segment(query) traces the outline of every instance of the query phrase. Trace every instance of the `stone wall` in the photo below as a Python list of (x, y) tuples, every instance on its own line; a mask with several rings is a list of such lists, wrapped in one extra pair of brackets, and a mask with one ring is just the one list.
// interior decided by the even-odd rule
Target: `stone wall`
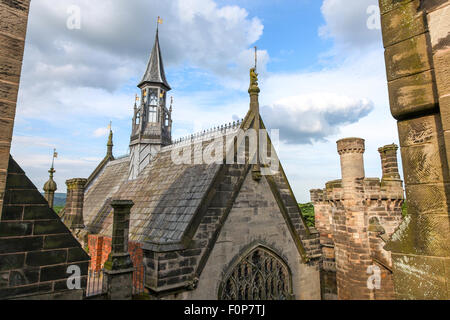
[(391, 111), (394, 118), (398, 120), (398, 127), (406, 189), (409, 217), (402, 224), (386, 248), (392, 252), (396, 297), (402, 299), (450, 299), (450, 224), (449, 218), (450, 190), (449, 162), (450, 158), (450, 45), (449, 39), (450, 22), (450, 1), (446, 0), (425, 1), (421, 0), (380, 0), (381, 17)]
[(27, 25), (30, 0), (0, 0), (0, 218), (7, 173), (9, 157), (15, 114), (18, 91), (21, 72)]
[[(383, 249), (387, 237), (392, 234), (401, 221), (401, 209), (403, 201), (402, 181), (399, 179), (395, 145), (379, 148), (383, 171), (383, 179), (373, 178), (365, 178), (363, 158), (364, 146), (364, 140), (356, 138), (349, 138), (338, 141), (338, 150), (341, 160), (342, 180), (336, 180), (328, 182), (325, 189), (311, 190), (311, 198), (315, 208), (316, 227), (319, 232), (322, 249), (321, 276), (323, 299), (390, 299), (394, 297), (391, 268), (392, 266), (390, 253)], [(379, 288), (369, 288), (367, 282), (370, 276), (368, 270), (381, 270), (381, 284)], [(334, 274), (336, 279), (334, 283)]]

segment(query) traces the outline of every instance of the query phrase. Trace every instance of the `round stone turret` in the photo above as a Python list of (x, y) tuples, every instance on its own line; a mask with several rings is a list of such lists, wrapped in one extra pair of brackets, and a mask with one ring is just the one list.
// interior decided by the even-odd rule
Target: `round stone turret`
[(337, 149), (340, 156), (341, 164), (341, 169), (343, 185), (347, 182), (352, 182), (358, 178), (360, 179), (365, 177), (364, 164), (363, 155), (365, 151), (365, 140), (360, 138), (345, 138), (337, 141)]

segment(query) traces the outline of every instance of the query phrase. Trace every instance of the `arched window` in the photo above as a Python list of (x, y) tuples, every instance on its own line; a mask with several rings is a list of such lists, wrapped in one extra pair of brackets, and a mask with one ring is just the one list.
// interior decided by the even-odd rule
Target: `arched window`
[(239, 260), (226, 275), (220, 286), (219, 295), (219, 300), (285, 300), (292, 299), (291, 274), (287, 265), (282, 259), (272, 252), (261, 246), (254, 249)]
[(149, 89), (149, 104), (157, 107), (159, 99), (158, 98), (158, 90), (153, 88)]
[(140, 123), (141, 118), (140, 116), (140, 112), (139, 110), (136, 114), (135, 121), (135, 125), (139, 125)]

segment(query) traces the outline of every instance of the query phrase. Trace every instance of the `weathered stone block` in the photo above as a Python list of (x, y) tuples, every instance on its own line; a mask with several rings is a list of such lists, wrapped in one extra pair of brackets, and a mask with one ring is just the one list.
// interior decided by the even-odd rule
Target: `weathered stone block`
[(50, 234), (67, 233), (69, 232), (65, 225), (60, 221), (62, 220), (53, 220), (49, 221), (36, 221), (34, 224), (34, 229), (33, 234), (36, 235)]
[(11, 271), (10, 274), (9, 281), (9, 286), (12, 287), (27, 285), (32, 284), (39, 282), (39, 277), (40, 269), (38, 268), (20, 268), (22, 269)]
[[(442, 163), (442, 156), (445, 151), (440, 149), (437, 143), (429, 143), (413, 146), (403, 147), (401, 151), (404, 170), (405, 170), (405, 176), (404, 176), (406, 184), (432, 183), (435, 182), (444, 182), (444, 179)], [(445, 174), (448, 183), (448, 173)]]
[(390, 81), (403, 77), (421, 72), (423, 72), (431, 69), (429, 50), (427, 44), (427, 39), (425, 34), (423, 34), (418, 36), (411, 38), (386, 48), (385, 55), (387, 73), (388, 81)]
[[(18, 88), (18, 84), (14, 84), (0, 81), (0, 99), (12, 102), (15, 102), (17, 99)], [(1, 39), (1, 34), (0, 37)]]
[(28, 13), (30, 2), (30, 0), (3, 0), (0, 2), (0, 6), (4, 7), (8, 7), (11, 9), (13, 9), (23, 13), (23, 14), (27, 15)]
[(39, 291), (39, 285), (37, 284), (32, 284), (34, 285), (25, 286), (10, 288), (0, 289), (0, 299), (5, 299), (13, 297), (29, 295), (38, 293)]
[(0, 33), (8, 34), (20, 38), (24, 40), (24, 35), (26, 34), (27, 20), (27, 15), (22, 12), (13, 9), (7, 6), (2, 2), (0, 5)]
[(395, 9), (404, 8), (402, 7), (408, 6), (412, 2), (415, 8), (418, 9), (420, 6), (420, 0), (379, 0), (380, 11), (382, 15), (383, 14), (384, 14)]
[(392, 254), (394, 269), (394, 280), (396, 292), (397, 295), (405, 299), (439, 299), (443, 300), (448, 299), (445, 275), (445, 271), (444, 260), (441, 258), (417, 256), (418, 255), (402, 255)]
[(390, 242), (385, 247), (385, 249), (394, 253), (433, 256), (439, 256), (441, 257), (450, 255), (450, 223), (446, 214), (429, 214), (427, 215), (412, 215), (404, 220), (397, 231), (393, 235)]
[(55, 212), (46, 205), (41, 205), (43, 206), (25, 206), (24, 209), (24, 215), (23, 219), (26, 220), (40, 220), (53, 219), (57, 218), (57, 216)]
[(24, 264), (25, 254), (11, 254), (7, 255), (0, 255), (0, 271), (4, 271), (17, 269), (22, 268)]
[(449, 199), (447, 198), (446, 193), (448, 193), (450, 186), (449, 184), (437, 183), (435, 184), (428, 184), (410, 185), (406, 190), (406, 197), (408, 200), (408, 213), (413, 214), (441, 214), (448, 211), (450, 207)]
[[(22, 60), (24, 47), (24, 42), (23, 40), (15, 39), (9, 36), (0, 33), (0, 56), (3, 57), (13, 60), (16, 60), (20, 65)], [(17, 91), (17, 89), (13, 91)], [(17, 100), (13, 100), (11, 101), (15, 101)]]
[(391, 112), (392, 116), (398, 120), (400, 120), (413, 114), (435, 111), (437, 111), (437, 106), (438, 98), (435, 85), (431, 71), (427, 71), (405, 77), (400, 78), (392, 81), (388, 84)]
[(4, 101), (0, 101), (0, 114), (2, 118), (14, 118), (15, 116), (15, 114), (16, 104), (11, 102)]
[(439, 115), (430, 115), (422, 117), (398, 122), (398, 127), (400, 144), (402, 148), (408, 146), (426, 143), (437, 143), (437, 129), (441, 121)]
[(427, 31), (426, 17), (424, 13), (417, 11), (417, 1), (411, 1), (381, 16), (384, 47), (388, 47), (394, 44), (415, 36), (419, 35)]
[(89, 261), (90, 259), (89, 255), (81, 248), (72, 248), (68, 250), (68, 263), (74, 262)]
[(9, 238), (1, 239), (0, 244), (0, 252), (5, 253), (10, 253), (30, 251), (41, 250), (43, 245), (43, 237), (25, 237), (23, 238)]
[(0, 236), (7, 237), (24, 236), (31, 235), (33, 227), (32, 223), (28, 222), (0, 222)]
[(61, 235), (57, 235), (45, 236), (44, 245), (43, 243), (44, 249), (68, 248), (75, 247), (80, 247), (80, 245), (76, 239), (70, 234), (63, 234)]
[(442, 97), (439, 99), (439, 103), (442, 121), (443, 129), (447, 131), (450, 130), (450, 95), (449, 95)]
[(51, 265), (65, 263), (67, 259), (67, 250), (55, 250), (51, 251), (31, 252), (27, 254), (26, 263), (29, 266), (36, 266)]
[[(7, 179), (6, 184), (7, 182), (6, 187), (10, 189), (32, 189), (36, 187), (34, 185), (29, 178), (24, 175), (10, 174)], [(1, 125), (1, 120), (0, 123)]]
[(9, 190), (6, 192), (10, 194), (9, 201), (8, 203), (13, 205), (16, 204), (48, 204), (44, 197), (38, 192), (32, 192), (35, 190), (15, 190), (13, 191)]
[(448, 96), (450, 93), (450, 38), (448, 41), (449, 43), (447, 48), (436, 51), (433, 56), (435, 72), (436, 76), (436, 82), (438, 86), (438, 92), (440, 97)]
[(427, 0), (429, 1), (422, 1), (429, 6), (432, 4), (429, 2), (435, 2), (436, 6), (446, 3), (448, 5), (436, 10), (428, 11), (428, 23), (430, 32), (430, 36), (431, 44), (434, 50), (439, 50), (449, 46), (449, 42), (450, 36), (449, 32), (450, 28), (450, 8), (446, 0)]

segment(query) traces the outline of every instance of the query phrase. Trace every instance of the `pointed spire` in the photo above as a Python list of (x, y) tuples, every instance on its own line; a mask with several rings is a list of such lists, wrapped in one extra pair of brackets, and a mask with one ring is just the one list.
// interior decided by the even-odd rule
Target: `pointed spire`
[(109, 127), (110, 133), (109, 131), (109, 136), (107, 144), (107, 156), (112, 157), (113, 157), (113, 138), (112, 125), (112, 121), (110, 121)]
[[(156, 31), (155, 42), (151, 54), (150, 58), (148, 62), (146, 71), (141, 81), (138, 86), (140, 88), (146, 83), (156, 83), (161, 84), (165, 86), (167, 90), (172, 90), (168, 83), (166, 79), (161, 52), (159, 41), (159, 31), (157, 27)], [(158, 24), (160, 24), (160, 19), (158, 16)]]

